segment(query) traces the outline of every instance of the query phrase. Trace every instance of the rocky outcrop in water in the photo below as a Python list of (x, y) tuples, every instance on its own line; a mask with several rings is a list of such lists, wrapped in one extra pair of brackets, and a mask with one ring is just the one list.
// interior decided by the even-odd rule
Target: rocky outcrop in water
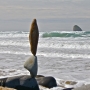
[(82, 30), (78, 25), (74, 25), (73, 30), (74, 31), (82, 31)]

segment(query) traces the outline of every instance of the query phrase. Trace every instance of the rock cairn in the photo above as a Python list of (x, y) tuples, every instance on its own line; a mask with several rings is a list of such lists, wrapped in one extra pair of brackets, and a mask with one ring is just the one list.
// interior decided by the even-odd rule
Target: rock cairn
[[(24, 64), (24, 68), (26, 68), (30, 73), (30, 75), (24, 75), (11, 77), (3, 78), (0, 79), (0, 86), (11, 88), (15, 88), (12, 90), (16, 89), (17, 90), (40, 90), (39, 87), (39, 85), (41, 85), (48, 88), (56, 87), (57, 85), (55, 78), (51, 76), (46, 77), (41, 75), (37, 75), (38, 68), (37, 57), (36, 55), (38, 42), (39, 34), (39, 32), (36, 19), (34, 19), (31, 25), (29, 36), (30, 48), (30, 50), (32, 54)], [(6, 88), (4, 89), (6, 90)]]
[(38, 40), (39, 36), (39, 32), (37, 22), (35, 18), (32, 22), (29, 35), (30, 48), (32, 55), (33, 56), (29, 56), (31, 57), (25, 62), (24, 67), (30, 72), (31, 76), (32, 77), (36, 77), (38, 69), (37, 58), (36, 54), (37, 50)]

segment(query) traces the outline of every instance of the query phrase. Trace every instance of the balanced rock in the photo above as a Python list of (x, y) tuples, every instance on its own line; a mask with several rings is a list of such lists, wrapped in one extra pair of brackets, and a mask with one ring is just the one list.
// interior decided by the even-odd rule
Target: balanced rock
[(29, 35), (29, 39), (31, 47), (31, 51), (34, 56), (36, 55), (38, 42), (39, 34), (39, 32), (37, 22), (35, 18), (32, 22)]
[(73, 28), (73, 31), (82, 31), (82, 30), (79, 26), (75, 25)]
[(30, 72), (32, 78), (36, 77), (38, 69), (37, 58), (37, 56), (32, 56), (34, 55), (30, 56), (30, 58), (25, 62), (24, 67), (25, 68)]

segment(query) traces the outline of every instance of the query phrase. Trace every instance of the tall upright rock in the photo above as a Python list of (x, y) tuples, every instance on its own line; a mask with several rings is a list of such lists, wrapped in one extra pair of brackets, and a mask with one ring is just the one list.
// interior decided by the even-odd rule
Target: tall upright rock
[(82, 30), (78, 25), (74, 25), (73, 30), (74, 31), (82, 31)]
[(35, 18), (32, 22), (29, 35), (30, 47), (32, 53), (35, 57), (37, 50), (38, 40), (39, 36), (39, 32), (37, 22)]

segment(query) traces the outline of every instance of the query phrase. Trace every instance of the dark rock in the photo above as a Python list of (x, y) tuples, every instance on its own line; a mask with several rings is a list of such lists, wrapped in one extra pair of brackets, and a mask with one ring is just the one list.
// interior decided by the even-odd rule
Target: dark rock
[(73, 28), (73, 31), (82, 31), (82, 30), (79, 26), (75, 25)]
[[(14, 88), (18, 90), (39, 90), (39, 87), (35, 78), (32, 78), (28, 75), (22, 75), (24, 76), (19, 76), (9, 77), (6, 79), (6, 78), (4, 79), (0, 79), (1, 80), (5, 80), (5, 79), (7, 80), (4, 82), (5, 86), (4, 84), (5, 87)], [(2, 85), (1, 84), (1, 86), (2, 86)]]
[(39, 90), (39, 86), (37, 85), (40, 85), (48, 88), (52, 88), (57, 86), (57, 84), (55, 78), (51, 76), (46, 76), (46, 77), (42, 75), (38, 75), (34, 78), (32, 78), (28, 75), (23, 75), (21, 76), (8, 77), (6, 78), (0, 79), (0, 81), (1, 81), (5, 82), (1, 84), (0, 85), (3, 86), (10, 88), (14, 88), (18, 90), (26, 90), (24, 89), (29, 90)]
[(48, 88), (52, 88), (57, 86), (57, 85), (56, 81), (54, 77), (50, 76), (45, 77), (41, 75), (37, 75), (36, 78), (38, 84)]
[(67, 89), (62, 89), (65, 90), (72, 90), (74, 88), (65, 88)]
[(0, 86), (6, 87), (5, 86), (5, 85), (7, 78), (1, 78), (0, 81)]

